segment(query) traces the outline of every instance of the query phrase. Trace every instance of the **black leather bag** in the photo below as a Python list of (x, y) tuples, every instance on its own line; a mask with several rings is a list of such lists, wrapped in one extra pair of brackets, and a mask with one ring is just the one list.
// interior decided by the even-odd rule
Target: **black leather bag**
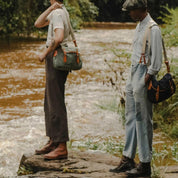
[(164, 58), (167, 69), (167, 73), (164, 75), (162, 79), (158, 81), (154, 78), (149, 82), (147, 94), (149, 100), (153, 103), (158, 103), (163, 101), (169, 98), (174, 94), (176, 90), (176, 86), (174, 82), (171, 74), (170, 73), (170, 69), (169, 62), (167, 58), (166, 51), (164, 44), (164, 42), (162, 39), (163, 50), (164, 54)]
[(174, 82), (170, 73), (166, 73), (168, 74), (164, 75), (162, 79), (158, 81), (156, 79), (152, 79), (149, 84), (147, 94), (149, 100), (153, 103), (158, 103), (163, 101), (167, 99), (172, 96), (175, 92), (176, 91), (176, 87)]

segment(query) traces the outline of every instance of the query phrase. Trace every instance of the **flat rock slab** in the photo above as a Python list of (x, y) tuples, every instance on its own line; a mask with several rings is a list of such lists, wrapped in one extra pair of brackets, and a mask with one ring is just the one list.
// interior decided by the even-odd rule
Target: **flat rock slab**
[(161, 175), (162, 177), (167, 178), (178, 178), (178, 165), (176, 165), (174, 166), (160, 167)]
[[(22, 178), (56, 178), (60, 177), (61, 178), (86, 178), (90, 177), (91, 178), (126, 178), (126, 175), (123, 173), (118, 174), (109, 172), (109, 170), (114, 168), (119, 165), (120, 160), (119, 158), (108, 154), (97, 151), (85, 151), (87, 152), (74, 151), (70, 150), (69, 153), (68, 159), (60, 160), (53, 160), (49, 161), (45, 160), (44, 159), (42, 155), (23, 155), (19, 168), (18, 175)], [(168, 167), (160, 167), (160, 176), (164, 177), (165, 178), (178, 178), (178, 166), (170, 166)]]
[(119, 177), (123, 178), (127, 177), (123, 174), (117, 174), (109, 172), (109, 169), (112, 169), (116, 167), (119, 163), (119, 158), (105, 153), (99, 152), (87, 152), (71, 151), (70, 150), (68, 159), (62, 160), (53, 160), (49, 161), (45, 160), (44, 159), (42, 155), (23, 155), (19, 168), (18, 174), (22, 176), (23, 177), (49, 177), (47, 178), (58, 177), (62, 178), (69, 177), (78, 178), (83, 177), (102, 178), (106, 177), (111, 178)]

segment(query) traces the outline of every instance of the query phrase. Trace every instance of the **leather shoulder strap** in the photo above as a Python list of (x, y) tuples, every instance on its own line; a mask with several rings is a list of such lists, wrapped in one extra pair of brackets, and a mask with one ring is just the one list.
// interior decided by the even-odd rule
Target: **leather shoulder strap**
[(145, 33), (143, 40), (142, 49), (142, 54), (145, 54), (146, 46), (146, 42), (148, 38), (148, 45), (150, 49), (150, 41), (151, 39), (150, 38), (151, 28), (156, 25), (157, 25), (156, 22), (155, 23), (152, 19), (149, 23), (148, 21), (148, 24), (146, 28)]
[(63, 5), (62, 8), (64, 10), (67, 20), (68, 25), (70, 30), (70, 34), (74, 43), (75, 47), (77, 47), (76, 39), (74, 33), (72, 26), (70, 22), (70, 19), (67, 11), (65, 7)]
[[(148, 49), (150, 52), (151, 43), (150, 45), (151, 37), (151, 28), (154, 26), (158, 26), (158, 25), (155, 21), (151, 20), (148, 24), (146, 29), (143, 41), (142, 54), (143, 55), (145, 55), (146, 43), (147, 38), (148, 40)], [(162, 39), (162, 44), (164, 57), (164, 61), (166, 65), (167, 69), (168, 74), (170, 71), (169, 61), (168, 60), (166, 51), (163, 38)]]

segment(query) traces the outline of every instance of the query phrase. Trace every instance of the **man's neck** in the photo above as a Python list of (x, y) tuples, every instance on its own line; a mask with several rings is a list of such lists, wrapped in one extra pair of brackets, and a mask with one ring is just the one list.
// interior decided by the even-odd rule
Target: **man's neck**
[(148, 14), (148, 12), (146, 12), (141, 16), (140, 21), (140, 22), (143, 21)]

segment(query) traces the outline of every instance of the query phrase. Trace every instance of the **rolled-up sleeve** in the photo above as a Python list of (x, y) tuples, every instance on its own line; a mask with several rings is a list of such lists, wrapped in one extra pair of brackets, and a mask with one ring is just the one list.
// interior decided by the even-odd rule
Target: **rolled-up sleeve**
[(54, 11), (52, 18), (53, 26), (53, 30), (58, 29), (56, 28), (64, 29), (64, 25), (61, 14), (57, 11)]
[(150, 50), (150, 66), (148, 67), (148, 71), (147, 73), (151, 75), (156, 75), (159, 71), (161, 69), (162, 61), (162, 39), (161, 32), (158, 26), (153, 26), (151, 29), (151, 33)]

